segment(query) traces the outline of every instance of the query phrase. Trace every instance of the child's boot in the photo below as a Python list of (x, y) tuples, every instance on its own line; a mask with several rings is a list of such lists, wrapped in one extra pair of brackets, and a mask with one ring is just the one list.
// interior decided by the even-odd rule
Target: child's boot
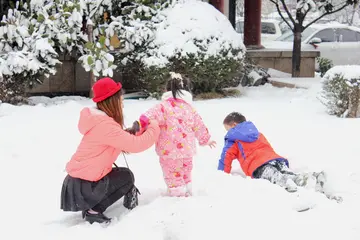
[(315, 173), (314, 171), (313, 176), (316, 178), (316, 182), (315, 191), (317, 191), (324, 194), (328, 199), (338, 201), (336, 202), (341, 203), (343, 200), (344, 199), (340, 196), (334, 195), (334, 194), (327, 191), (326, 192), (325, 184), (327, 180), (326, 172), (322, 171), (318, 173)]
[(285, 190), (292, 193), (295, 192), (297, 192), (298, 188), (297, 190), (297, 186), (293, 180), (289, 178), (290, 179), (287, 179), (285, 186)]
[(316, 191), (322, 192), (321, 191), (323, 190), (326, 180), (326, 175), (324, 171), (322, 171), (318, 173), (314, 172), (313, 175), (316, 179)]
[(168, 195), (172, 197), (185, 197), (187, 192), (186, 191), (186, 187), (184, 186), (179, 186), (181, 187), (176, 187), (168, 188)]

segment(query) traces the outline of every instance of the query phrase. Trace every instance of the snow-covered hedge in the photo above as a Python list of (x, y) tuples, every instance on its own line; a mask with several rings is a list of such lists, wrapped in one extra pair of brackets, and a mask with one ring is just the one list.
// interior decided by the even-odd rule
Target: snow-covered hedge
[(239, 60), (243, 59), (245, 49), (240, 36), (233, 28), (228, 19), (211, 5), (205, 2), (198, 0), (180, 0), (174, 2), (171, 6), (159, 12), (157, 18), (162, 20), (156, 27), (155, 39), (153, 40), (154, 48), (150, 50), (150, 56), (143, 60), (147, 66), (164, 66), (169, 63), (169, 59), (176, 57), (186, 57), (190, 55), (207, 58), (221, 56)]
[[(3, 17), (0, 29), (0, 100), (7, 101), (11, 98), (24, 92), (25, 87), (30, 87), (42, 82), (42, 77), (55, 73), (58, 62), (58, 54), (76, 53), (86, 71), (92, 71), (96, 77), (112, 76), (117, 64), (124, 76), (140, 88), (155, 90), (161, 86), (162, 82), (169, 71), (175, 71), (187, 75), (193, 80), (195, 91), (213, 91), (239, 83), (238, 74), (242, 67), (242, 61), (245, 51), (240, 35), (236, 33), (226, 17), (209, 4), (198, 0), (159, 1), (137, 0), (75, 0), (71, 1), (63, 0), (19, 0), (14, 7)], [(120, 47), (115, 50), (109, 41), (116, 36), (120, 41)], [(110, 14), (110, 18), (103, 17)]]
[(323, 88), (321, 94), (321, 100), (327, 108), (329, 114), (334, 115), (341, 117), (360, 117), (360, 65), (348, 65), (346, 66), (336, 66), (327, 71), (323, 78)]
[[(0, 33), (0, 101), (11, 102), (25, 93), (25, 89), (42, 82), (43, 78), (55, 73), (57, 64), (61, 64), (58, 60), (59, 54), (76, 53), (86, 71), (92, 71), (96, 77), (107, 76), (113, 77), (113, 71), (116, 67), (114, 63), (113, 48), (110, 43), (110, 39), (115, 36), (120, 39), (121, 45), (118, 51), (131, 55), (135, 47), (142, 44), (153, 36), (153, 30), (149, 27), (156, 12), (153, 8), (160, 4), (145, 0), (75, 0), (71, 1), (65, 0), (18, 0), (15, 5), (1, 20)], [(111, 19), (105, 19), (104, 14), (110, 13)]]
[[(245, 53), (245, 48), (242, 42), (241, 37), (234, 29), (228, 19), (210, 4), (199, 0), (179, 0), (174, 1), (165, 8), (161, 9), (154, 18), (158, 21), (152, 26), (155, 30), (153, 38), (147, 45), (146, 50), (141, 49), (137, 59), (130, 63), (121, 58), (123, 67), (121, 68), (124, 76), (129, 76), (128, 82), (134, 83), (135, 80), (138, 85), (150, 91), (156, 91), (161, 89), (164, 80), (170, 71), (178, 72), (187, 76), (192, 80), (194, 93), (217, 91), (223, 88), (238, 85), (240, 81), (239, 73), (242, 69), (243, 61)], [(129, 70), (134, 72), (129, 74)]]

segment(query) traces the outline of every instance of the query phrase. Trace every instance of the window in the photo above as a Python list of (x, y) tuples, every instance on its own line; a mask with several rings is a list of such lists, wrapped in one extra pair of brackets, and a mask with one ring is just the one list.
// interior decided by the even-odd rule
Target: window
[(338, 39), (339, 42), (355, 42), (360, 41), (356, 39), (358, 38), (357, 37), (356, 32), (348, 29), (343, 29), (339, 28), (337, 31)]
[[(277, 39), (275, 40), (278, 41), (293, 42), (294, 38), (293, 32), (290, 30), (289, 30)], [(302, 35), (302, 41), (306, 40), (308, 37), (316, 31), (316, 29), (309, 27), (303, 31), (301, 35)]]
[[(276, 34), (276, 28), (274, 23), (268, 22), (262, 22), (261, 25), (261, 33), (264, 34)], [(244, 22), (242, 21), (237, 21), (236, 24), (235, 28), (238, 33), (244, 33)]]
[(276, 34), (276, 30), (275, 25), (274, 23), (266, 22), (262, 22), (261, 25), (262, 30), (261, 31), (262, 34)]
[(336, 30), (334, 29), (328, 28), (330, 29), (325, 29), (320, 31), (313, 36), (313, 38), (319, 38), (323, 41), (321, 42), (336, 42)]

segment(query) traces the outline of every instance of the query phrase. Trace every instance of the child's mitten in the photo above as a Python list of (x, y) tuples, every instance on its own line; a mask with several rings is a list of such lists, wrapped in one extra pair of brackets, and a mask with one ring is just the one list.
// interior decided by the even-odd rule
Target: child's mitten
[(141, 115), (139, 120), (141, 129), (146, 129), (149, 124), (149, 122), (150, 122), (148, 117), (144, 115)]

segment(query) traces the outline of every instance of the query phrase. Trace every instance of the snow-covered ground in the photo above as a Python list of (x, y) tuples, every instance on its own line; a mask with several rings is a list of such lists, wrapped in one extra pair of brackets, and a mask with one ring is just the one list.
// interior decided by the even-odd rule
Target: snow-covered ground
[[(360, 176), (359, 119), (340, 119), (326, 115), (325, 109), (316, 98), (317, 86), (308, 90), (279, 88), (268, 85), (261, 87), (248, 89), (243, 97), (234, 99), (198, 101), (194, 104), (202, 116), (218, 145), (217, 149), (200, 148), (195, 160), (193, 175), (194, 197), (184, 199), (161, 197), (161, 193), (165, 189), (159, 164), (153, 148), (141, 153), (128, 156), (128, 162), (136, 177), (136, 183), (142, 193), (139, 207), (130, 212), (124, 209), (121, 201), (108, 209), (107, 215), (116, 219), (106, 229), (97, 224), (91, 225), (82, 221), (79, 213), (65, 213), (60, 210), (60, 191), (65, 174), (64, 167), (76, 148), (81, 138), (77, 128), (79, 112), (84, 106), (94, 105), (90, 100), (81, 98), (48, 100), (36, 98), (38, 105), (17, 107), (5, 104), (0, 105), (1, 208), (1, 224), (0, 239), (134, 239), (158, 240), (239, 239), (337, 239), (360, 240), (360, 225), (358, 219), (360, 212)], [(328, 173), (330, 190), (343, 196), (344, 202), (339, 204), (329, 200), (322, 195), (308, 193), (303, 199), (317, 204), (315, 208), (307, 212), (299, 213), (292, 209), (299, 203), (295, 194), (289, 194), (284, 190), (263, 180), (244, 179), (238, 164), (235, 160), (232, 176), (217, 171), (217, 161), (223, 145), (224, 130), (221, 123), (225, 115), (232, 111), (240, 111), (256, 124), (273, 145), (277, 152), (289, 158), (291, 166), (297, 171), (324, 170)], [(126, 122), (129, 124), (157, 101), (125, 100)], [(124, 160), (120, 156), (116, 164), (125, 166)]]

